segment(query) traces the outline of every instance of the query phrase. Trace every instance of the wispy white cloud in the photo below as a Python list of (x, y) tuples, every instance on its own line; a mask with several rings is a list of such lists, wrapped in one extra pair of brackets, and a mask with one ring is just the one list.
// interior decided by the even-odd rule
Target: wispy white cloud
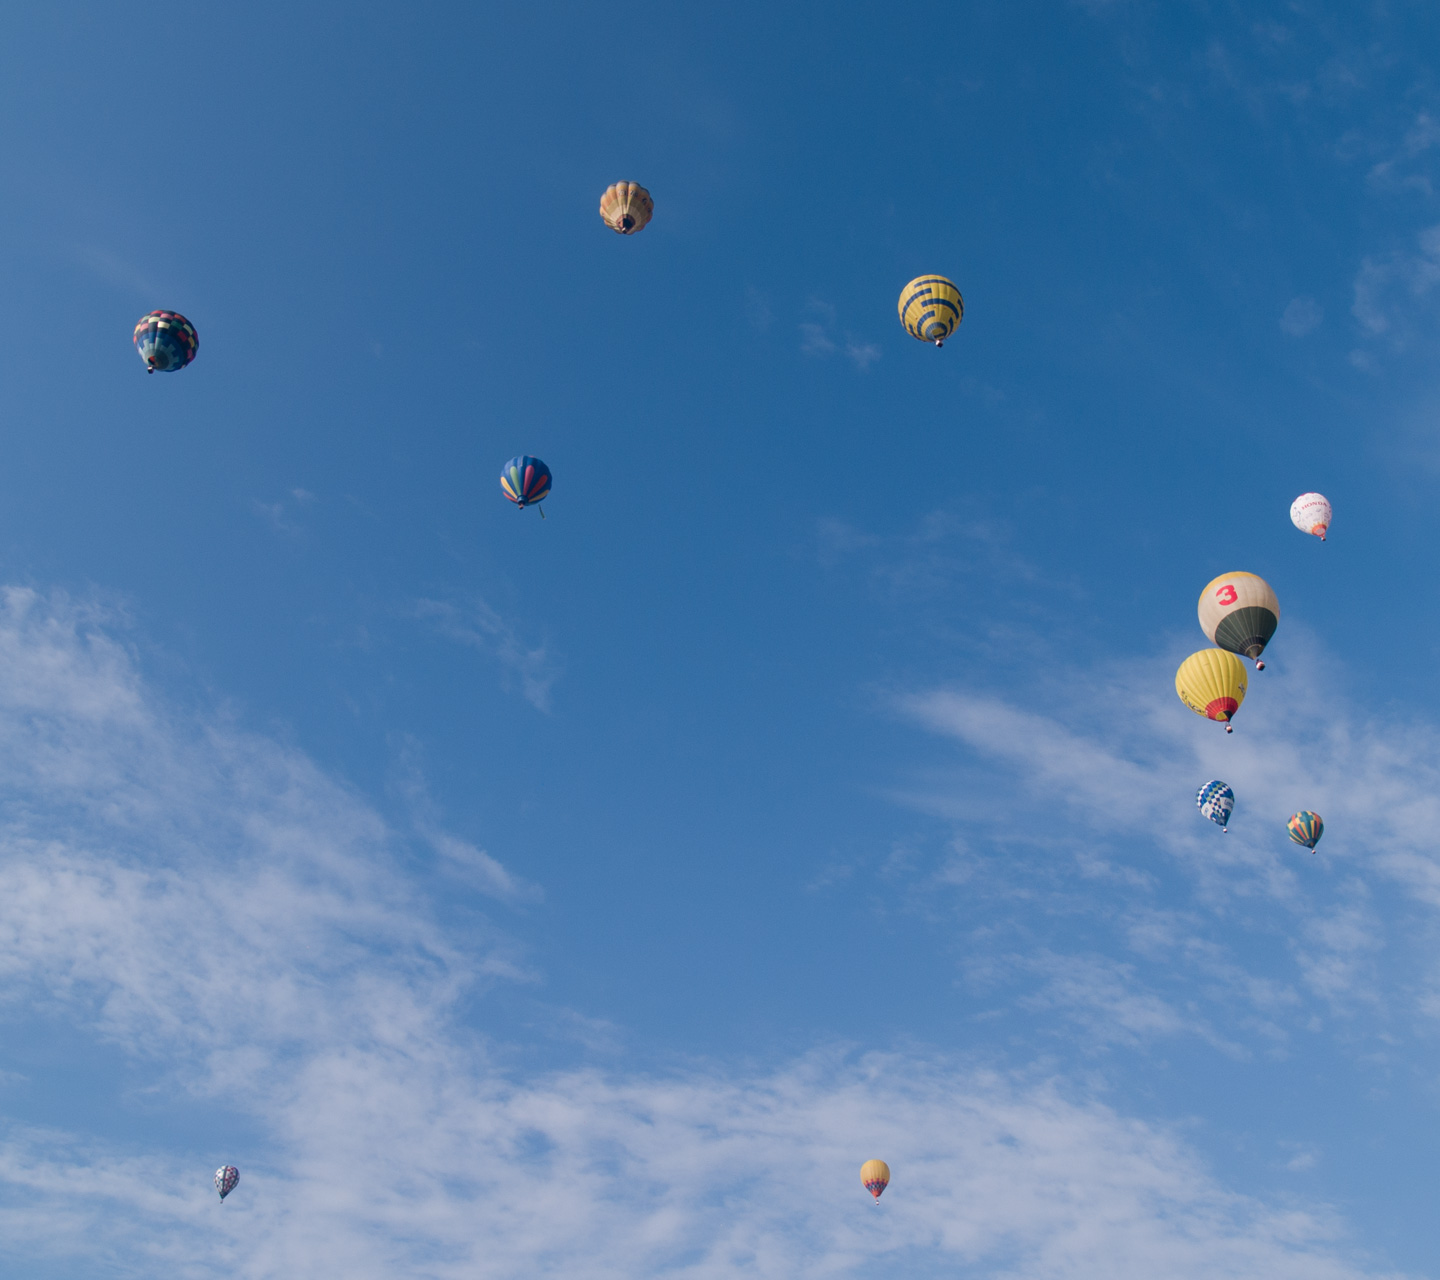
[(304, 488), (293, 487), (287, 495), (275, 501), (267, 502), (257, 498), (251, 498), (251, 511), (274, 532), (287, 537), (294, 537), (303, 531), (302, 525), (294, 518), (299, 509), (309, 506), (317, 500), (315, 495)]
[[(969, 1266), (1012, 1277), (1285, 1277), (1332, 1280), (1378, 1274), (1345, 1256), (1342, 1225), (1326, 1209), (1278, 1207), (1224, 1190), (1175, 1137), (1094, 1104), (1077, 1103), (1053, 1084), (1030, 1084), (940, 1061), (877, 1054), (857, 1061), (819, 1055), (771, 1073), (731, 1078), (698, 1069), (679, 1076), (629, 1078), (584, 1071), (518, 1084), (482, 1078), (433, 1053), (418, 1061), (363, 1053), (314, 1063), (282, 1119), (294, 1148), (279, 1167), (259, 1167), (223, 1211), (204, 1190), (170, 1191), (179, 1170), (163, 1160), (118, 1157), (49, 1135), (16, 1134), (0, 1148), (0, 1178), (17, 1195), (45, 1253), (101, 1247), (132, 1262), (155, 1240), (175, 1276), (198, 1276), (218, 1264), (242, 1278), (336, 1270), (363, 1280), (402, 1273), (440, 1277), (545, 1275), (834, 1277), (901, 1265), (912, 1275), (943, 1276)], [(873, 1208), (858, 1183), (859, 1162), (882, 1152), (895, 1174), (884, 1202)], [(48, 1247), (33, 1228), (60, 1221), (72, 1232)]]
[(477, 846), (444, 828), (418, 762), (422, 750), (415, 739), (406, 736), (402, 743), (397, 765), (397, 787), (409, 806), (415, 829), (441, 859), (440, 867), (443, 872), (460, 878), (481, 892), (510, 903), (538, 901), (544, 897), (541, 888), (508, 871), (499, 861)]
[[(1345, 1280), (1379, 1276), (1347, 1246), (1343, 1223), (1321, 1204), (1302, 1210), (1229, 1191), (1174, 1134), (1116, 1113), (1057, 1081), (1000, 1073), (921, 1051), (865, 1054), (821, 1050), (774, 1067), (695, 1063), (664, 1071), (572, 1069), (526, 1074), (502, 1065), (509, 1054), (476, 1034), (458, 1012), (505, 956), (504, 940), (474, 924), (448, 932), (429, 893), (403, 873), (393, 834), (365, 801), (296, 752), (217, 718), (178, 713), (154, 694), (101, 611), (15, 589), (0, 597), (0, 962), (11, 1013), (23, 1002), (67, 1023), (72, 1035), (141, 1074), (151, 1110), (169, 1098), (219, 1099), (253, 1129), (242, 1150), (164, 1144), (165, 1125), (122, 1138), (0, 1121), (0, 1264), (16, 1275), (51, 1270), (267, 1280), (282, 1276), (544, 1276), (835, 1277), (900, 1266), (918, 1276), (952, 1276), (965, 1267), (1017, 1278), (1245, 1277)], [(874, 1154), (890, 1160), (896, 1181), (878, 1209), (858, 1186), (858, 1163)], [(242, 1186), (222, 1209), (208, 1183), (222, 1159), (242, 1165)], [(1128, 1017), (1137, 1024), (1167, 1015), (1141, 1003)]]
[(551, 705), (551, 690), (560, 674), (544, 645), (535, 645), (523, 640), (515, 626), (477, 597), (461, 605), (445, 601), (422, 599), (413, 604), (413, 616), (428, 623), (444, 637), (476, 649), (497, 659), (508, 676), (518, 682), (522, 694), (538, 711), (549, 712)]
[[(197, 1086), (254, 1084), (287, 1042), (324, 1036), (337, 1018), (362, 1020), (381, 1044), (412, 1019), (421, 992), (447, 991), (475, 972), (492, 970), (503, 944), (478, 927), (475, 949), (457, 948), (430, 922), (425, 901), (395, 869), (390, 831), (373, 810), (298, 753), (216, 721), (190, 721), (167, 712), (148, 697), (128, 653), (101, 627), (95, 610), (11, 588), (0, 606), (0, 751), (9, 799), (0, 869), (0, 1005), (42, 1001), (76, 1016), (133, 1052), (167, 1058)], [(382, 976), (365, 970), (365, 957), (379, 945), (406, 957)]]
[(110, 285), (125, 289), (138, 296), (150, 299), (160, 299), (151, 303), (151, 308), (178, 306), (177, 300), (162, 298), (164, 291), (155, 280), (132, 262), (108, 249), (92, 244), (74, 244), (69, 249), (74, 260)]
[(1136, 1045), (1152, 1037), (1198, 1036), (1231, 1056), (1245, 1056), (1242, 1049), (1218, 1035), (1203, 1017), (1198, 1017), (1193, 1009), (1179, 1008), (1145, 985), (1133, 965), (1096, 955), (1061, 955), (1046, 951), (1015, 959), (1015, 963), (1043, 976), (1041, 989), (1021, 999), (1026, 1008), (1057, 1011), (1084, 1024), (1094, 1040)]
[(747, 286), (745, 292), (745, 312), (747, 320), (753, 329), (761, 333), (768, 331), (774, 321), (774, 314), (768, 298), (763, 292), (752, 286)]
[(1307, 296), (1293, 298), (1286, 306), (1279, 322), (1282, 330), (1295, 338), (1305, 336), (1314, 331), (1323, 321), (1324, 311), (1316, 300)]
[(1418, 113), (1405, 134), (1400, 144), (1391, 155), (1373, 165), (1368, 176), (1371, 183), (1383, 187), (1415, 190), (1427, 195), (1433, 194), (1433, 183), (1428, 175), (1416, 169), (1414, 162), (1435, 148), (1440, 142), (1440, 122), (1426, 110)]
[(858, 339), (850, 334), (840, 335), (835, 306), (813, 298), (807, 306), (812, 318), (799, 324), (798, 328), (801, 336), (801, 352), (814, 356), (827, 356), (839, 351), (858, 369), (863, 372), (882, 356), (882, 349), (876, 344)]
[(801, 337), (801, 351), (807, 354), (820, 355), (832, 353), (835, 349), (836, 344), (827, 334), (823, 325), (811, 322), (803, 322), (798, 326)]
[(863, 371), (880, 358), (883, 350), (876, 344), (848, 339), (845, 348), (845, 354), (857, 368)]
[[(1171, 672), (1181, 656), (1084, 671), (1054, 671), (1035, 696), (1047, 700), (1039, 711), (984, 693), (948, 688), (898, 697), (903, 716), (964, 746), (959, 765), (895, 789), (897, 799), (962, 823), (970, 835), (993, 831), (1009, 850), (1003, 883), (987, 884), (985, 860), (968, 863), (964, 894), (999, 904), (1005, 895), (1046, 895), (1069, 912), (1098, 914), (1115, 954), (1068, 956), (1069, 975), (1057, 984), (1054, 968), (1020, 967), (1041, 982), (1029, 999), (1067, 1007), (1102, 1040), (1141, 1033), (1174, 1035), (1179, 1017), (1217, 1044), (1275, 1049), (1317, 1015), (1368, 1018), (1377, 1033), (1396, 1017), (1417, 1028), (1434, 1004), (1413, 966), (1434, 967), (1431, 940), (1440, 893), (1440, 857), (1432, 838), (1440, 819), (1440, 734), (1422, 721), (1366, 715), (1348, 703), (1328, 663), (1308, 636), (1288, 632), (1283, 667), (1256, 677), (1232, 737), (1185, 711), (1171, 692)], [(1194, 809), (1194, 791), (1212, 776), (1235, 784), (1239, 802), (1227, 837), (1205, 824)], [(1283, 823), (1299, 808), (1313, 808), (1326, 819), (1326, 836), (1315, 856), (1288, 842)], [(1277, 966), (1259, 969), (1233, 945), (1248, 929), (1284, 946)], [(1189, 883), (1185, 912), (1161, 909), (1153, 871)], [(1081, 888), (1083, 879), (1103, 874), (1113, 889), (1099, 906)], [(1202, 1016), (1175, 1002), (1183, 985), (1185, 1001), (1200, 1000)], [(935, 872), (937, 885), (949, 879), (948, 862)], [(1252, 902), (1266, 908), (1244, 926)], [(1323, 725), (1311, 712), (1326, 707)]]
[(1398, 250), (1380, 256), (1366, 256), (1354, 278), (1352, 314), (1371, 338), (1384, 337), (1393, 348), (1403, 349), (1415, 341), (1417, 324), (1422, 313), (1432, 305), (1431, 296), (1440, 280), (1440, 225), (1425, 228), (1416, 238), (1416, 251)]

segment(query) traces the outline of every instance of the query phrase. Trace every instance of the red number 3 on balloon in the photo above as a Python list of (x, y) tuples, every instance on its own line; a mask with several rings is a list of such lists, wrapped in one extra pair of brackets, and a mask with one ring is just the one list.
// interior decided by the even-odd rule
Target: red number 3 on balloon
[(1216, 595), (1216, 599), (1221, 605), (1228, 606), (1234, 604), (1238, 598), (1237, 593), (1233, 585), (1226, 584), (1217, 590)]

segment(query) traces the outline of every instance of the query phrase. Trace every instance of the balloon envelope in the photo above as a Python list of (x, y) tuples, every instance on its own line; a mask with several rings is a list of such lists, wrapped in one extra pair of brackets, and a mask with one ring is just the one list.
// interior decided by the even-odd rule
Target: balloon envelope
[(1324, 541), (1333, 516), (1331, 504), (1322, 494), (1312, 492), (1303, 494), (1296, 498), (1292, 504), (1290, 512), (1292, 523), (1303, 532), (1314, 535)]
[(1279, 613), (1278, 600), (1268, 583), (1257, 575), (1236, 571), (1213, 579), (1202, 592), (1198, 606), (1199, 622), (1208, 639), (1219, 647), (1255, 660), (1259, 669), (1263, 669), (1262, 652), (1278, 627)]
[(1220, 780), (1211, 780), (1198, 789), (1196, 803), (1202, 815), (1222, 827), (1222, 831), (1227, 830), (1229, 817), (1233, 811), (1235, 800), (1234, 792), (1227, 784)]
[(867, 1161), (862, 1165), (861, 1172), (862, 1184), (872, 1195), (877, 1202), (890, 1180), (890, 1168), (883, 1160), (872, 1159)]
[(142, 318), (135, 327), (133, 339), (138, 351), (148, 370), (166, 372), (177, 371), (192, 362), (198, 350), (198, 335), (194, 327), (184, 316), (177, 313), (157, 310)]
[(610, 185), (602, 195), (600, 203), (600, 213), (605, 223), (618, 233), (627, 235), (636, 233), (649, 223), (653, 214), (653, 200), (646, 189), (633, 182), (620, 182)]
[(214, 1180), (216, 1188), (222, 1201), (230, 1192), (234, 1190), (239, 1180), (239, 1170), (234, 1166), (224, 1166), (217, 1170)]
[(906, 285), (900, 295), (898, 309), (901, 322), (909, 333), (918, 340), (940, 346), (963, 320), (963, 298), (954, 283), (943, 276), (928, 275), (916, 278)]
[(1228, 731), (1229, 724), (1245, 697), (1247, 676), (1243, 663), (1234, 654), (1221, 649), (1206, 649), (1193, 654), (1182, 663), (1176, 673), (1176, 691), (1182, 702), (1199, 715), (1225, 723)]
[(1301, 811), (1291, 816), (1287, 824), (1291, 840), (1313, 851), (1323, 833), (1324, 825), (1319, 815), (1311, 811)]
[(550, 492), (552, 481), (551, 471), (540, 459), (528, 456), (521, 456), (511, 459), (502, 471), (501, 480), (502, 490), (509, 499), (520, 507), (541, 502)]

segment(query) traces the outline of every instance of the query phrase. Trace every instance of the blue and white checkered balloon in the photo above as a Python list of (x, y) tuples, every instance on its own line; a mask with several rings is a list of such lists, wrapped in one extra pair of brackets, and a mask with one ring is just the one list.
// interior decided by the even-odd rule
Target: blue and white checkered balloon
[(1234, 792), (1227, 784), (1219, 780), (1212, 780), (1199, 788), (1196, 803), (1202, 815), (1223, 828), (1222, 832), (1226, 830), (1235, 802)]

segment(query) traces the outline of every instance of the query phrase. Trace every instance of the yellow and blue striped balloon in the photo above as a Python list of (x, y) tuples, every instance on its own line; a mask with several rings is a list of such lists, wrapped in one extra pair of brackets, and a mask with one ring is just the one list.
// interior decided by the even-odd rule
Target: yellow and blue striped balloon
[(925, 275), (912, 280), (901, 292), (898, 308), (901, 321), (907, 331), (918, 340), (940, 347), (963, 320), (963, 300), (958, 289), (952, 281), (940, 275)]
[(1319, 815), (1311, 811), (1301, 811), (1291, 816), (1288, 822), (1288, 829), (1291, 840), (1314, 851), (1315, 847), (1323, 833), (1324, 825)]

